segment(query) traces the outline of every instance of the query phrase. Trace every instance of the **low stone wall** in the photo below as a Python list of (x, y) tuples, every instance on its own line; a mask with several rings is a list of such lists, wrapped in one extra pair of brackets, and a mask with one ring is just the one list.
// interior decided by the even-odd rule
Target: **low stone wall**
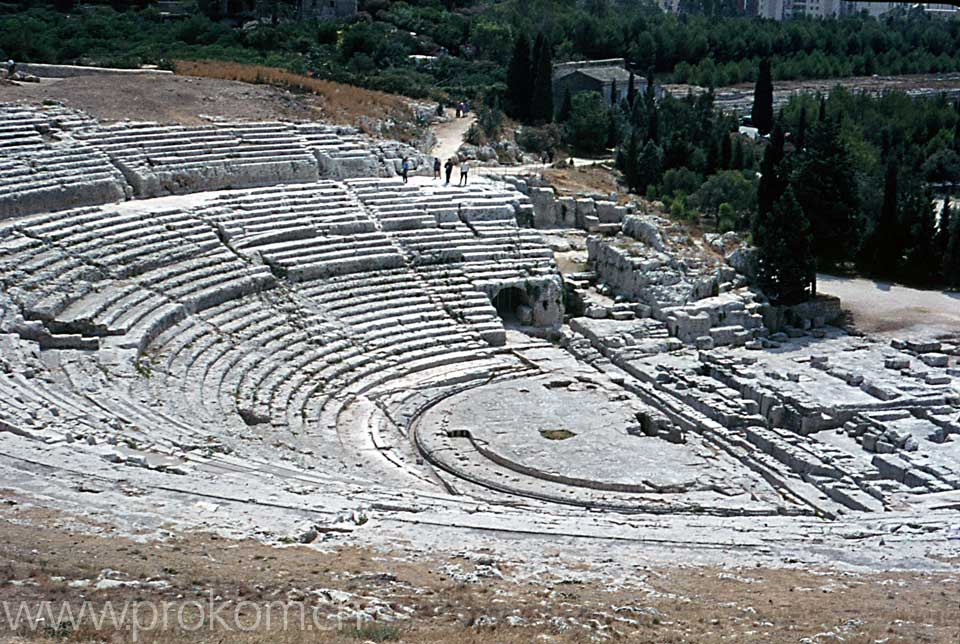
[(83, 76), (117, 75), (173, 75), (172, 71), (152, 69), (127, 69), (84, 66), (62, 65), (35, 63), (23, 63), (17, 62), (17, 70), (22, 73), (31, 74), (43, 78), (67, 78)]
[(504, 176), (503, 180), (528, 196), (534, 208), (534, 216), (532, 221), (527, 224), (538, 229), (565, 228), (579, 228), (591, 233), (612, 234), (619, 232), (625, 217), (632, 212), (632, 206), (620, 206), (612, 199), (603, 195), (558, 196), (554, 189), (536, 176), (516, 177)]

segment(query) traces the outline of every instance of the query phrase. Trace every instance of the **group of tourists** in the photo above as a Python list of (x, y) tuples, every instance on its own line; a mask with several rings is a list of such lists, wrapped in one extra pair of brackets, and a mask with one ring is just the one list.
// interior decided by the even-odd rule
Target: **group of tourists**
[(468, 103), (464, 101), (459, 101), (456, 106), (456, 118), (465, 118), (469, 112), (470, 108)]
[[(459, 165), (459, 186), (466, 186), (468, 182), (470, 167), (469, 161), (460, 162), (454, 158), (450, 158), (442, 166), (440, 158), (435, 158), (433, 168), (433, 179), (442, 179), (442, 172), (445, 172), (445, 187), (450, 185), (454, 168)], [(405, 157), (402, 161), (401, 170), (401, 175), (403, 183), (408, 183), (409, 177), (409, 173), (413, 166), (409, 158)]]
[[(469, 161), (464, 161), (459, 163), (459, 168), (460, 172), (458, 185), (462, 186), (466, 186), (468, 182), (468, 178), (470, 167)], [(451, 178), (454, 168), (458, 163), (457, 159), (450, 157), (444, 165), (445, 177), (445, 185), (449, 186), (451, 182)], [(434, 160), (434, 179), (441, 179), (441, 163), (439, 157)]]

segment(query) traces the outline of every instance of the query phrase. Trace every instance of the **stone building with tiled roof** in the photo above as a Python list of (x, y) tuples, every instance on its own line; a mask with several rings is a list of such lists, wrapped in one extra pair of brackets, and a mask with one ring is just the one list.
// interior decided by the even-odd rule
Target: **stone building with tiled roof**
[[(567, 90), (573, 95), (587, 91), (599, 92), (607, 103), (618, 103), (627, 97), (630, 78), (624, 59), (607, 59), (603, 60), (569, 62), (555, 65), (553, 72), (554, 103), (560, 106)], [(638, 94), (645, 93), (647, 82), (642, 75), (637, 75), (634, 80)], [(661, 88), (655, 84), (656, 97), (660, 98)]]

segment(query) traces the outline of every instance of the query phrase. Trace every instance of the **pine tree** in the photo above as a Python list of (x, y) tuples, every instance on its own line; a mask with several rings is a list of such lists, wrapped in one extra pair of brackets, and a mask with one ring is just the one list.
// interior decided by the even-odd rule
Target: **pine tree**
[(534, 121), (541, 122), (549, 122), (553, 120), (554, 107), (553, 102), (553, 72), (551, 47), (541, 35), (537, 38), (541, 43), (541, 50), (537, 59), (537, 67), (534, 75), (535, 79), (532, 95), (531, 116)]
[(630, 71), (628, 83), (627, 96), (627, 101), (630, 108), (633, 108), (636, 100), (636, 82), (634, 72)]
[(529, 42), (525, 34), (520, 33), (516, 41), (512, 58), (507, 71), (507, 111), (513, 117), (523, 121), (527, 120), (532, 99), (531, 55)]
[(857, 227), (860, 208), (858, 187), (855, 175), (854, 161), (841, 136), (839, 124), (835, 119), (826, 118), (813, 127), (794, 182), (796, 196), (811, 223), (816, 254), (823, 267), (834, 267), (849, 259), (857, 249)]
[(815, 263), (812, 250), (812, 238), (809, 222), (795, 196), (792, 188), (788, 187), (774, 204), (772, 209), (758, 217), (754, 241), (758, 251), (758, 280), (763, 291), (775, 304), (792, 304), (806, 300), (815, 292)]
[(758, 128), (760, 134), (765, 135), (771, 132), (774, 118), (773, 105), (773, 90), (771, 66), (771, 60), (766, 58), (760, 61), (759, 72), (755, 87), (753, 107), (751, 113), (751, 119), (754, 126)]

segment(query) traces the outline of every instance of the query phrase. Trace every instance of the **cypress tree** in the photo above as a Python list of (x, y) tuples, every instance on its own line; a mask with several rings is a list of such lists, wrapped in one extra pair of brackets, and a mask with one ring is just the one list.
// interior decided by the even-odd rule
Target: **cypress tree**
[(507, 71), (507, 108), (510, 115), (522, 121), (528, 118), (532, 97), (531, 58), (529, 42), (525, 34), (521, 33), (516, 41), (511, 61)]
[(939, 277), (940, 267), (936, 252), (935, 227), (935, 217), (931, 202), (930, 196), (920, 184), (912, 184), (902, 201), (902, 219), (908, 223), (909, 245), (906, 255), (903, 276), (909, 282), (920, 285), (929, 285)]
[(650, 105), (648, 124), (647, 133), (645, 141), (651, 141), (657, 144), (659, 136), (659, 128), (658, 107), (654, 104)]
[(755, 87), (754, 98), (751, 114), (751, 119), (754, 126), (758, 128), (760, 134), (765, 135), (771, 132), (774, 120), (773, 101), (773, 90), (771, 66), (770, 59), (764, 58), (760, 62), (759, 72)]
[(739, 134), (735, 136), (731, 161), (731, 168), (734, 169), (740, 170), (744, 169), (745, 162), (744, 157), (744, 153), (742, 140)]
[(944, 275), (947, 286), (956, 289), (960, 289), (960, 217), (951, 217), (950, 237), (945, 261), (944, 262)]
[(944, 260), (948, 247), (951, 227), (952, 211), (950, 200), (950, 196), (946, 194), (941, 212), (936, 238), (938, 256)]
[(639, 138), (637, 134), (636, 129), (632, 129), (624, 158), (624, 165), (623, 169), (627, 185), (630, 190), (637, 192), (639, 188), (638, 183), (638, 166), (640, 149), (639, 148)]
[(662, 175), (663, 159), (663, 153), (660, 147), (654, 141), (648, 140), (642, 149), (638, 158), (637, 167), (637, 193), (642, 195), (646, 193), (647, 186), (654, 185), (659, 183)]
[(611, 109), (608, 113), (608, 124), (606, 140), (606, 148), (616, 148), (619, 138), (618, 126), (615, 112)]
[(898, 222), (898, 160), (890, 154), (885, 174), (883, 202), (877, 223), (867, 243), (865, 263), (868, 270), (877, 274), (893, 276), (898, 273), (903, 253), (903, 237), (900, 233)]
[(723, 169), (730, 169), (732, 162), (732, 149), (730, 133), (725, 131), (722, 133), (720, 155), (720, 167)]
[(650, 67), (646, 76), (645, 99), (649, 105), (653, 105), (656, 97), (655, 93), (654, 78), (654, 71), (653, 67)]
[(635, 86), (636, 82), (634, 72), (630, 71), (628, 83), (627, 96), (627, 101), (630, 108), (633, 108), (634, 104), (636, 100), (636, 88)]
[(613, 79), (611, 85), (611, 105), (615, 106), (619, 103), (617, 99), (618, 89), (616, 79)]
[(760, 170), (760, 178), (758, 186), (757, 215), (754, 219), (753, 233), (755, 244), (760, 244), (759, 239), (763, 231), (757, 226), (772, 212), (775, 203), (780, 199), (787, 186), (787, 181), (780, 166), (783, 156), (783, 148), (777, 145), (782, 146), (782, 139), (773, 136), (769, 145), (765, 148)]
[(857, 228), (860, 206), (853, 158), (841, 137), (839, 124), (835, 119), (827, 118), (813, 128), (796, 177), (795, 186), (796, 197), (810, 220), (813, 233), (816, 255), (824, 266), (837, 266), (851, 257), (852, 252), (856, 250)]
[(758, 275), (760, 286), (768, 297), (776, 304), (792, 304), (806, 300), (815, 292), (815, 263), (812, 250), (812, 238), (810, 224), (795, 196), (792, 188), (788, 186), (769, 211), (759, 216), (754, 240), (758, 251)]
[(542, 32), (537, 34), (537, 36), (534, 42), (531, 58), (531, 79), (535, 84), (539, 67), (544, 48), (545, 42)]
[(793, 139), (794, 145), (798, 151), (801, 151), (805, 146), (807, 123), (807, 115), (805, 106), (801, 106), (797, 128), (797, 130)]
[(960, 152), (960, 98), (955, 103), (955, 122), (953, 134), (953, 150)]
[(707, 144), (707, 152), (706, 159), (705, 174), (709, 175), (713, 174), (720, 168), (721, 150), (721, 146), (718, 140), (712, 137)]
[(572, 112), (572, 96), (569, 87), (567, 87), (564, 93), (564, 97), (557, 115), (557, 121), (564, 123), (568, 121)]
[(542, 42), (536, 70), (534, 75), (535, 79), (532, 96), (531, 113), (533, 120), (540, 122), (549, 122), (553, 120), (554, 107), (553, 102), (553, 85), (552, 54), (551, 47), (541, 35), (537, 40)]

